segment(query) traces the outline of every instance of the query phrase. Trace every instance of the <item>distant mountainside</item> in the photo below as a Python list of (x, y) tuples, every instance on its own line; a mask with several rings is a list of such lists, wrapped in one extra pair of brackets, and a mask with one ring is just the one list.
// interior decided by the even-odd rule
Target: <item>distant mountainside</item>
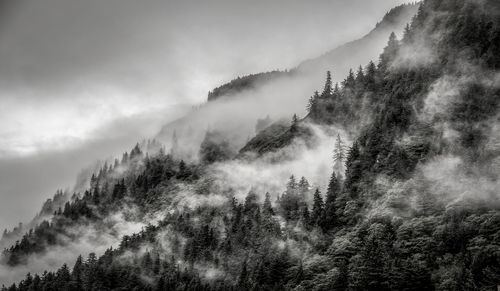
[[(173, 133), (168, 148), (156, 141), (136, 145), (119, 160), (105, 164), (88, 178), (88, 188), (82, 193), (76, 193), (48, 219), (24, 234), (21, 239), (3, 250), (0, 262), (1, 281), (15, 282), (1, 291), (35, 290), (416, 290), (495, 290), (500, 282), (500, 133), (500, 54), (500, 3), (496, 0), (425, 0), (400, 38), (391, 33), (377, 60), (369, 62), (356, 72), (351, 72), (337, 85), (328, 71), (322, 90), (317, 91), (303, 104), (306, 114), (285, 120), (260, 119), (253, 131), (255, 135), (240, 146), (238, 141), (216, 126), (206, 129), (200, 143), (196, 143), (199, 159), (186, 160), (182, 151), (188, 144)], [(221, 109), (234, 101), (221, 98), (205, 106), (218, 107), (212, 114), (230, 114)], [(244, 108), (225, 119), (236, 123), (239, 115), (250, 109), (251, 103), (233, 103)], [(290, 93), (274, 83), (277, 95)], [(207, 121), (207, 113), (195, 117)]]
[(319, 57), (305, 61), (299, 64), (296, 70), (303, 73), (314, 73), (331, 71), (333, 76), (345, 76), (350, 69), (357, 69), (357, 66), (366, 64), (370, 61), (374, 61), (378, 58), (378, 53), (371, 54), (367, 54), (367, 48), (376, 48), (376, 51), (380, 52), (386, 44), (388, 36), (393, 32), (399, 35), (402, 33), (406, 25), (408, 25), (416, 14), (420, 3), (413, 3), (411, 4), (404, 4), (391, 9), (375, 27), (375, 28), (362, 38), (342, 45), (326, 53)]
[[(392, 31), (402, 34), (406, 24), (410, 22), (415, 13), (419, 4), (406, 4), (397, 7), (388, 12), (369, 34), (361, 39), (335, 49), (314, 60), (305, 61), (297, 67), (288, 71), (276, 71), (254, 74), (237, 78), (210, 91), (208, 95), (208, 102), (195, 109), (183, 117), (163, 126), (156, 138), (166, 143), (167, 147), (171, 146), (171, 137), (175, 134), (184, 147), (178, 151), (184, 154), (185, 158), (189, 159), (197, 156), (198, 148), (205, 136), (205, 131), (215, 128), (232, 141), (238, 148), (244, 146), (247, 140), (255, 135), (255, 122), (269, 115), (273, 122), (284, 118), (289, 119), (295, 113), (303, 117), (306, 113), (303, 104), (309, 99), (308, 95), (320, 85), (326, 71), (332, 70), (332, 81), (342, 81), (343, 76), (347, 75), (350, 68), (355, 68), (361, 64), (366, 64), (371, 60), (377, 60), (379, 55)], [(347, 54), (350, 49), (353, 53), (352, 57)], [(193, 147), (185, 145), (197, 145)]]
[[(418, 3), (404, 4), (391, 9), (375, 27), (375, 28), (362, 38), (348, 43), (338, 47), (316, 58), (301, 62), (297, 67), (287, 71), (275, 71), (248, 75), (237, 78), (210, 91), (207, 100), (212, 101), (224, 96), (230, 96), (245, 90), (253, 89), (263, 83), (267, 83), (280, 77), (301, 74), (313, 74), (315, 78), (319, 78), (327, 71), (331, 71), (334, 76), (344, 76), (350, 69), (369, 62), (371, 60), (375, 60), (378, 56), (378, 52), (382, 50), (386, 43), (388, 36), (393, 32), (402, 33), (406, 25), (410, 23), (413, 16), (417, 13)], [(367, 48), (369, 48), (375, 53), (369, 54)]]
[(208, 93), (207, 101), (212, 101), (224, 96), (229, 96), (234, 95), (243, 90), (254, 89), (258, 84), (270, 81), (280, 76), (287, 74), (287, 72), (277, 71), (272, 71), (270, 72), (258, 73), (236, 78), (232, 80), (228, 83), (222, 85), (214, 89)]

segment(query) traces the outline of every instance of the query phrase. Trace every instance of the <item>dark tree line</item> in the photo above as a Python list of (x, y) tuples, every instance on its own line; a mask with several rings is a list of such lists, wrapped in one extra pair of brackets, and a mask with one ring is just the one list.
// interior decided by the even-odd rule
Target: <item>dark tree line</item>
[[(294, 116), (291, 122), (273, 124), (259, 132), (243, 149), (262, 153), (288, 145), (291, 140), (308, 136), (303, 124), (307, 121), (325, 125), (341, 124), (353, 132), (360, 132), (345, 153), (336, 152), (334, 158), (342, 160), (342, 173), (332, 164), (330, 179), (324, 193), (303, 178), (291, 177), (281, 193), (257, 193), (253, 189), (240, 201), (225, 192), (230, 199), (222, 205), (205, 205), (168, 212), (158, 225), (150, 225), (140, 232), (123, 237), (118, 249), (109, 249), (101, 257), (91, 254), (85, 259), (79, 257), (72, 269), (64, 265), (56, 271), (37, 275), (29, 274), (20, 282), (1, 290), (489, 290), (494, 290), (500, 281), (500, 202), (494, 197), (486, 201), (466, 199), (445, 206), (419, 178), (416, 168), (427, 160), (442, 154), (453, 154), (464, 158), (468, 172), (487, 171), (487, 161), (496, 155), (484, 146), (488, 139), (488, 123), (498, 112), (499, 89), (473, 78), (460, 92), (448, 110), (429, 122), (419, 117), (425, 106), (424, 100), (433, 84), (443, 76), (461, 77), (464, 62), (480, 68), (484, 78), (499, 70), (498, 38), (500, 30), (500, 3), (493, 0), (425, 0), (400, 41), (392, 34), (377, 64), (373, 62), (350, 73), (341, 84), (334, 84), (328, 72), (322, 93), (315, 92), (308, 105), (308, 116), (302, 119)], [(89, 190), (57, 209), (52, 220), (43, 222), (13, 246), (3, 252), (10, 265), (18, 265), (27, 254), (44, 251), (45, 246), (57, 244), (57, 237), (73, 224), (93, 221), (117, 208), (125, 201), (136, 204), (145, 212), (169, 201), (179, 183), (198, 188), (199, 195), (206, 195), (211, 185), (204, 172), (211, 163), (227, 159), (224, 140), (211, 138), (208, 133), (202, 149), (203, 163), (189, 164), (159, 150), (157, 154), (144, 153), (138, 145), (113, 166), (106, 165), (91, 178)], [(415, 47), (423, 39), (437, 57), (422, 64), (405, 64), (402, 53)], [(411, 180), (416, 184), (405, 187), (402, 200), (393, 199), (378, 183), (381, 176), (395, 186)], [(444, 122), (457, 131), (457, 143), (451, 143), (440, 129), (431, 125)], [(390, 212), (377, 211), (377, 202), (386, 201)], [(121, 175), (111, 175), (121, 165), (125, 169)]]

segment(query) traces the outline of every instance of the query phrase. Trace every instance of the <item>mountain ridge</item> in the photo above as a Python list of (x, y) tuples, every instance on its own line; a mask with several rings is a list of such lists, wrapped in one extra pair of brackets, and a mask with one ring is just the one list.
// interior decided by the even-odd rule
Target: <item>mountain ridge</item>
[[(99, 258), (93, 253), (86, 259), (79, 257), (71, 271), (66, 265), (42, 276), (27, 275), (23, 281), (4, 290), (52, 289), (89, 290), (123, 289), (154, 290), (495, 290), (500, 275), (500, 204), (498, 174), (493, 166), (499, 157), (494, 142), (497, 137), (500, 89), (497, 79), (500, 62), (495, 41), (500, 33), (500, 7), (498, 1), (425, 0), (400, 41), (392, 34), (377, 63), (370, 62), (356, 73), (351, 72), (337, 87), (328, 73), (322, 90), (310, 97), (305, 118), (294, 116), (289, 124), (285, 122), (278, 130), (294, 133), (309, 125), (332, 130), (339, 134), (314, 133), (324, 147), (285, 147), (294, 157), (306, 161), (296, 165), (286, 159), (272, 165), (265, 158), (248, 161), (237, 159), (208, 159), (208, 163), (188, 162), (176, 156), (177, 146), (168, 153), (162, 145), (148, 151), (138, 145), (112, 166), (105, 166), (92, 178), (89, 190), (70, 203), (48, 223), (3, 254), (9, 259), (20, 250), (29, 250), (38, 233), (79, 222), (100, 221), (102, 216), (129, 203), (139, 208), (138, 214), (158, 213), (160, 218), (138, 232), (123, 236), (117, 247), (107, 249)], [(308, 173), (308, 179), (290, 176), (285, 183), (279, 174), (280, 166), (294, 173)], [(314, 176), (325, 172), (330, 176), (325, 187)], [(349, 135), (341, 131), (342, 127), (353, 136), (348, 150), (342, 145)], [(275, 139), (273, 134), (261, 136), (264, 144)], [(320, 166), (322, 160), (327, 160), (325, 169)], [(208, 146), (208, 153), (219, 152)], [(339, 164), (346, 167), (339, 170), (334, 167)], [(205, 134), (208, 139), (220, 136)], [(307, 172), (309, 165), (318, 166)]]
[[(323, 71), (332, 70), (338, 63), (342, 63), (346, 55), (349, 59), (353, 59), (352, 54), (363, 53), (366, 47), (378, 47), (382, 48), (391, 32), (402, 32), (405, 25), (409, 23), (417, 11), (418, 6), (418, 2), (409, 4), (403, 4), (395, 7), (386, 13), (380, 22), (367, 34), (361, 38), (339, 46), (317, 57), (300, 62), (297, 66), (285, 71), (273, 71), (240, 76), (230, 81), (215, 88), (208, 93), (207, 101), (212, 101), (224, 96), (232, 95), (244, 90), (250, 90), (262, 82), (269, 82), (277, 78), (289, 75), (309, 73), (307, 71)], [(357, 56), (355, 61), (350, 64), (343, 65), (341, 72), (346, 72), (355, 66), (366, 63), (374, 58)], [(321, 68), (317, 67), (321, 64)]]

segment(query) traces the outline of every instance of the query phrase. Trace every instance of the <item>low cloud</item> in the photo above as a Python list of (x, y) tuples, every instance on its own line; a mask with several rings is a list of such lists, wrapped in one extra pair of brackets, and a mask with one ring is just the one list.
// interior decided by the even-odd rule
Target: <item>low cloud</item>
[(81, 255), (85, 258), (89, 253), (94, 252), (99, 256), (103, 254), (105, 250), (111, 247), (116, 248), (124, 235), (129, 235), (140, 232), (147, 224), (156, 224), (161, 218), (161, 214), (153, 214), (149, 215), (143, 219), (137, 219), (141, 216), (136, 208), (125, 206), (118, 212), (112, 213), (101, 220), (97, 223), (85, 224), (65, 229), (70, 237), (76, 237), (76, 239), (71, 239), (65, 235), (59, 235), (58, 240), (64, 242), (56, 246), (48, 247), (44, 252), (30, 255), (27, 258), (26, 264), (22, 264), (12, 267), (4, 264), (0, 264), (0, 284), (8, 285), (19, 280), (23, 279), (28, 272), (41, 274), (45, 270), (50, 271), (54, 271), (61, 267), (62, 264), (66, 264), (71, 268), (79, 255)]

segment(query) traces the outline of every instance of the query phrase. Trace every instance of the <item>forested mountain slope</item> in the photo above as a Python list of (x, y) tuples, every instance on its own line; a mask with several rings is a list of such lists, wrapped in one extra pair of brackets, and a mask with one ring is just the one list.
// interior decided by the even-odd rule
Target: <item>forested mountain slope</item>
[(417, 12), (419, 6), (419, 2), (408, 4), (403, 4), (390, 10), (376, 26), (373, 30), (361, 38), (340, 46), (318, 57), (300, 63), (295, 71), (305, 74), (313, 74), (318, 77), (320, 72), (331, 71), (334, 78), (343, 77), (349, 70), (355, 66), (367, 64), (371, 60), (375, 60), (378, 55), (385, 45), (389, 35), (394, 32), (398, 35), (402, 34), (405, 27), (410, 22)]
[(249, 90), (254, 89), (260, 83), (269, 82), (278, 77), (287, 75), (289, 72), (275, 71), (270, 71), (272, 72), (258, 73), (236, 78), (228, 83), (222, 85), (214, 89), (208, 93), (207, 101), (212, 101), (217, 99), (221, 97), (234, 95), (244, 90)]
[(275, 71), (260, 73), (239, 77), (210, 91), (207, 100), (212, 101), (224, 96), (233, 96), (241, 91), (254, 89), (262, 83), (272, 82), (278, 78), (287, 76), (310, 75), (314, 78), (319, 78), (324, 71), (331, 70), (334, 76), (342, 76), (354, 66), (367, 63), (375, 58), (385, 45), (388, 36), (393, 32), (402, 33), (405, 25), (409, 23), (417, 11), (418, 3), (403, 4), (390, 10), (376, 26), (373, 30), (361, 38), (345, 44), (333, 49), (318, 57), (301, 62), (297, 67), (287, 71)]
[(177, 140), (184, 145), (179, 153), (186, 159), (197, 159), (197, 150), (204, 138), (207, 130), (215, 129), (240, 148), (244, 146), (247, 140), (256, 134), (256, 121), (269, 117), (273, 123), (284, 118), (289, 120), (294, 112), (301, 118), (306, 114), (304, 104), (311, 92), (321, 85), (325, 72), (330, 69), (333, 73), (332, 79), (340, 81), (348, 72), (350, 67), (356, 67), (378, 57), (392, 31), (402, 34), (405, 24), (410, 22), (415, 13), (418, 6), (416, 4), (399, 6), (391, 10), (368, 35), (361, 39), (335, 49), (321, 57), (301, 63), (297, 68), (285, 71), (275, 71), (248, 75), (239, 77), (210, 91), (208, 95), (209, 102), (204, 103), (185, 116), (164, 126), (156, 138), (164, 142), (168, 148), (175, 132)]
[[(321, 91), (311, 96), (305, 118), (294, 117), (289, 124), (271, 124), (243, 146), (244, 152), (258, 151), (253, 159), (243, 159), (231, 149), (231, 139), (225, 139), (212, 130), (207, 133), (197, 162), (187, 162), (179, 158), (177, 140), (169, 151), (152, 141), (149, 147), (138, 145), (112, 166), (105, 165), (93, 176), (85, 193), (75, 195), (49, 222), (45, 222), (3, 253), (2, 262), (13, 267), (30, 260), (29, 254), (43, 255), (51, 252), (53, 245), (72, 244), (74, 230), (89, 226), (108, 234), (110, 228), (126, 221), (142, 223), (142, 230), (122, 237), (119, 243), (98, 256), (93, 252), (85, 258), (78, 257), (71, 268), (64, 265), (54, 272), (28, 275), (21, 281), (3, 290), (488, 290), (495, 290), (500, 281), (499, 111), (500, 93), (500, 3), (495, 0), (425, 0), (400, 40), (393, 34), (379, 58), (335, 86), (329, 73)], [(297, 174), (284, 181), (280, 175), (283, 167)], [(318, 178), (326, 173), (330, 178), (325, 184)], [(123, 215), (122, 219), (109, 220), (116, 213)], [(318, 166), (326, 161), (327, 169)]]

